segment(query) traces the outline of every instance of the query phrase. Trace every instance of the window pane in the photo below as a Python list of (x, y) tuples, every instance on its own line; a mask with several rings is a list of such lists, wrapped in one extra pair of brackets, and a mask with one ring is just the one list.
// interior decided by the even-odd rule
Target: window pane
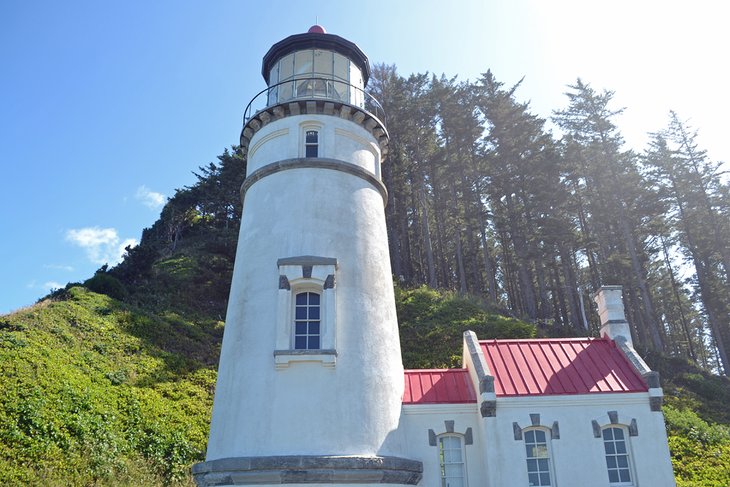
[(308, 74), (312, 73), (313, 67), (313, 50), (307, 50), (305, 51), (299, 51), (295, 53), (295, 60), (294, 69), (295, 75), (299, 75)]
[(616, 442), (616, 452), (620, 454), (624, 454), (626, 453), (626, 449), (625, 442), (623, 441), (618, 441), (620, 442)]
[(268, 95), (268, 99), (267, 103), (268, 105), (272, 105), (278, 103), (278, 86), (270, 89)]
[(605, 442), (604, 444), (605, 448), (605, 452), (608, 454), (615, 454), (615, 447), (613, 442)]
[(612, 428), (614, 436), (614, 438), (618, 440), (622, 440), (624, 438), (624, 434), (622, 429), (618, 428)]
[(293, 73), (293, 60), (294, 54), (289, 54), (281, 59), (279, 63), (279, 81), (283, 81), (292, 77)]
[(303, 320), (307, 318), (307, 308), (303, 306), (297, 306), (296, 308), (295, 315), (295, 319), (298, 320)]
[(317, 143), (318, 141), (318, 132), (316, 131), (307, 131), (306, 134), (306, 138), (305, 142), (308, 144), (313, 143)]
[(319, 306), (314, 306), (316, 307), (310, 307), (309, 310), (309, 319), (312, 320), (318, 320), (320, 317), (320, 310)]
[(631, 481), (629, 473), (630, 472), (626, 469), (627, 470), (620, 470), (619, 473), (621, 482), (629, 482)]
[(307, 294), (309, 293), (300, 293), (296, 295), (296, 305), (306, 305), (307, 303)]
[(617, 468), (616, 459), (616, 457), (614, 456), (607, 456), (606, 458), (607, 466), (609, 469), (613, 469)]
[(349, 72), (349, 60), (345, 57), (338, 53), (334, 53), (334, 76), (339, 79), (343, 81), (347, 81)]
[(453, 478), (457, 478), (462, 477), (463, 473), (461, 464), (446, 464), (444, 470), (447, 477)]
[(318, 321), (314, 322), (310, 322), (309, 325), (309, 334), (312, 335), (319, 335), (320, 331), (320, 323), (321, 322)]
[(302, 81), (298, 81), (296, 84), (296, 94), (298, 97), (305, 96), (311, 96), (313, 93), (313, 82), (310, 78)]
[(537, 460), (533, 459), (527, 459), (527, 462), (528, 472), (537, 472), (538, 470), (538, 465)]
[(524, 433), (524, 435), (525, 441), (529, 443), (534, 443), (535, 441), (535, 432), (534, 430), (530, 430)]
[(278, 99), (279, 102), (287, 101), (293, 98), (293, 82), (289, 82), (283, 84), (278, 87), (279, 94)]
[(609, 477), (609, 481), (613, 483), (619, 482), (619, 476), (617, 471), (615, 470), (610, 470), (608, 471)]
[(306, 336), (296, 336), (295, 339), (295, 349), (306, 349), (307, 345)]
[(272, 85), (278, 83), (279, 79), (279, 63), (276, 63), (273, 67), (270, 72), (269, 80), (269, 84)]
[(333, 51), (314, 50), (314, 71), (316, 75), (325, 75), (328, 77), (333, 74)]
[(309, 158), (318, 157), (318, 147), (315, 145), (307, 145), (305, 149), (305, 157)]
[(320, 347), (320, 341), (319, 336), (310, 336), (309, 339), (309, 349), (319, 349)]
[(547, 458), (548, 456), (547, 446), (544, 444), (540, 444), (542, 445), (537, 445), (534, 449), (534, 455), (532, 456), (539, 458)]
[(603, 430), (603, 438), (606, 439), (613, 439), (613, 432), (612, 428), (608, 428)]
[(307, 323), (305, 322), (299, 322), (295, 323), (295, 334), (298, 335), (306, 335), (307, 333)]
[(546, 459), (539, 459), (538, 461), (537, 459), (539, 470), (543, 472), (548, 471), (548, 460)]
[(617, 457), (617, 461), (618, 467), (623, 468), (628, 468), (628, 460), (627, 456), (622, 455)]
[(549, 473), (541, 473), (540, 476), (540, 485), (543, 486), (549, 486), (550, 484), (550, 477)]
[(537, 442), (544, 443), (546, 442), (546, 436), (544, 431), (540, 430), (536, 430), (535, 433), (535, 437), (537, 441)]
[(528, 475), (530, 486), (538, 486), (540, 485), (539, 480), (539, 475), (536, 473), (530, 473), (532, 474), (528, 474)]

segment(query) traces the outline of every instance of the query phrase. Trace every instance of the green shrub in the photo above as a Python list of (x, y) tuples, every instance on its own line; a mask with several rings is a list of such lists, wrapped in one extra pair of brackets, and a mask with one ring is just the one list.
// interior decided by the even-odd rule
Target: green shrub
[(97, 293), (106, 295), (120, 301), (124, 300), (129, 295), (125, 287), (120, 280), (105, 272), (98, 272), (92, 277), (84, 282), (85, 287), (90, 290)]

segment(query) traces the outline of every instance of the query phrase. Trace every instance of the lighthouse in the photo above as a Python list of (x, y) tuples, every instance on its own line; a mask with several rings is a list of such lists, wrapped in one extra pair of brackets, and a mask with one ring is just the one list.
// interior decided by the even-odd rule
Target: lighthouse
[(262, 74), (268, 86), (246, 108), (240, 146), (247, 155), (247, 175), (241, 190), (243, 212), (223, 339), (206, 461), (192, 467), (198, 486), (309, 484), (346, 485), (414, 485), (421, 479), (422, 463), (408, 458), (398, 431), (405, 380), (397, 324), (384, 211), (387, 195), (379, 168), (389, 140), (381, 105), (364, 91), (370, 72), (368, 58), (355, 44), (314, 25), (307, 33), (293, 35), (273, 45), (263, 58)]

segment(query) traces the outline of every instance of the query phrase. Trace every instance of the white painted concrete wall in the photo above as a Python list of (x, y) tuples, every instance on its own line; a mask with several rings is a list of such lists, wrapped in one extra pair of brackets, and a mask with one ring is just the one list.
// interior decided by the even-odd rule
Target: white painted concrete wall
[(359, 125), (335, 115), (301, 115), (287, 117), (268, 124), (260, 129), (251, 140), (249, 145), (247, 169), (248, 174), (268, 164), (282, 160), (303, 157), (304, 135), (305, 130), (318, 130), (320, 144), (319, 157), (335, 159), (359, 166), (379, 178), (380, 174), (380, 150), (376, 140), (366, 129)]
[(464, 447), (468, 484), (473, 487), (486, 487), (483, 481), (486, 477), (484, 450), (486, 443), (482, 437), (481, 419), (477, 404), (437, 404), (433, 405), (404, 405), (401, 420), (401, 429), (408, 448), (407, 457), (422, 462), (424, 471), (423, 478), (419, 485), (426, 487), (441, 487), (439, 451), (438, 446), (430, 446), (429, 441), (428, 429), (432, 429), (437, 436), (447, 433), (444, 421), (454, 421), (454, 434), (464, 435), (468, 428), (472, 428), (473, 444)]
[(639, 436), (626, 437), (632, 460), (634, 485), (644, 487), (670, 487), (675, 485), (662, 414), (649, 410), (648, 393), (633, 393), (629, 394), (597, 394), (577, 396), (547, 396), (498, 399), (496, 418), (481, 418), (477, 405), (440, 405), (404, 406), (401, 421), (401, 428), (407, 441), (409, 458), (422, 461), (424, 466), (423, 479), (419, 485), (426, 487), (440, 487), (440, 473), (437, 447), (429, 446), (428, 429), (433, 429), (438, 434), (444, 432), (444, 420), (454, 420), (456, 433), (464, 433), (467, 427), (473, 427), (474, 445), (465, 447), (469, 487), (529, 486), (524, 441), (514, 440), (513, 422), (517, 422), (524, 429), (532, 426), (530, 414), (539, 414), (541, 425), (551, 429), (554, 420), (559, 423), (560, 438), (551, 440), (551, 460), (553, 464), (553, 485), (561, 487), (609, 487), (603, 440), (594, 437), (592, 423), (595, 418), (602, 427), (610, 423), (607, 411), (617, 411), (619, 420), (625, 427), (636, 418)]
[[(403, 377), (382, 196), (371, 184), (356, 176), (332, 169), (291, 169), (270, 175), (252, 184), (246, 195), (221, 355), (207, 460), (239, 456), (356, 454), (405, 456), (394, 432), (399, 422)], [(274, 364), (279, 276), (277, 259), (306, 255), (336, 258), (336, 366), (330, 369), (317, 362), (298, 362), (277, 371)], [(299, 157), (301, 127), (318, 122), (324, 135), (321, 156), (346, 160), (378, 174), (379, 151), (374, 138), (358, 125), (333, 116), (291, 116), (266, 125), (252, 138), (248, 164), (248, 173), (277, 160)], [(336, 134), (334, 129), (352, 131), (352, 138)], [(370, 141), (358, 147), (353, 141)]]

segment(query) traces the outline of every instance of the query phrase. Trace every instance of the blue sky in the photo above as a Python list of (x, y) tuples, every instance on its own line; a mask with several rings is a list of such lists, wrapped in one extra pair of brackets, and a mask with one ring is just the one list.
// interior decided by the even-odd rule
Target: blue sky
[(591, 2), (573, 0), (453, 1), (272, 1), (66, 1), (8, 0), (0, 3), (0, 202), (6, 210), (0, 222), (0, 314), (31, 304), (51, 288), (86, 279), (105, 262), (116, 263), (124, 246), (139, 240), (142, 230), (156, 221), (163, 202), (178, 188), (195, 183), (192, 171), (214, 160), (226, 148), (238, 142), (243, 111), (249, 100), (265, 86), (260, 75), (260, 60), (272, 44), (291, 34), (305, 32), (317, 19), (327, 30), (356, 42), (373, 61), (397, 65), (401, 74), (426, 71), (473, 79), (490, 68), (507, 85), (526, 77), (517, 95), (543, 117), (565, 105), (564, 88), (579, 76), (597, 88), (616, 90), (616, 107), (628, 107), (619, 122), (629, 146), (642, 150), (647, 133), (664, 127), (671, 108), (700, 130), (700, 141), (714, 160), (730, 161), (730, 145), (720, 118), (730, 113), (725, 54), (730, 38), (722, 19), (728, 19), (724, 2), (621, 1)]

